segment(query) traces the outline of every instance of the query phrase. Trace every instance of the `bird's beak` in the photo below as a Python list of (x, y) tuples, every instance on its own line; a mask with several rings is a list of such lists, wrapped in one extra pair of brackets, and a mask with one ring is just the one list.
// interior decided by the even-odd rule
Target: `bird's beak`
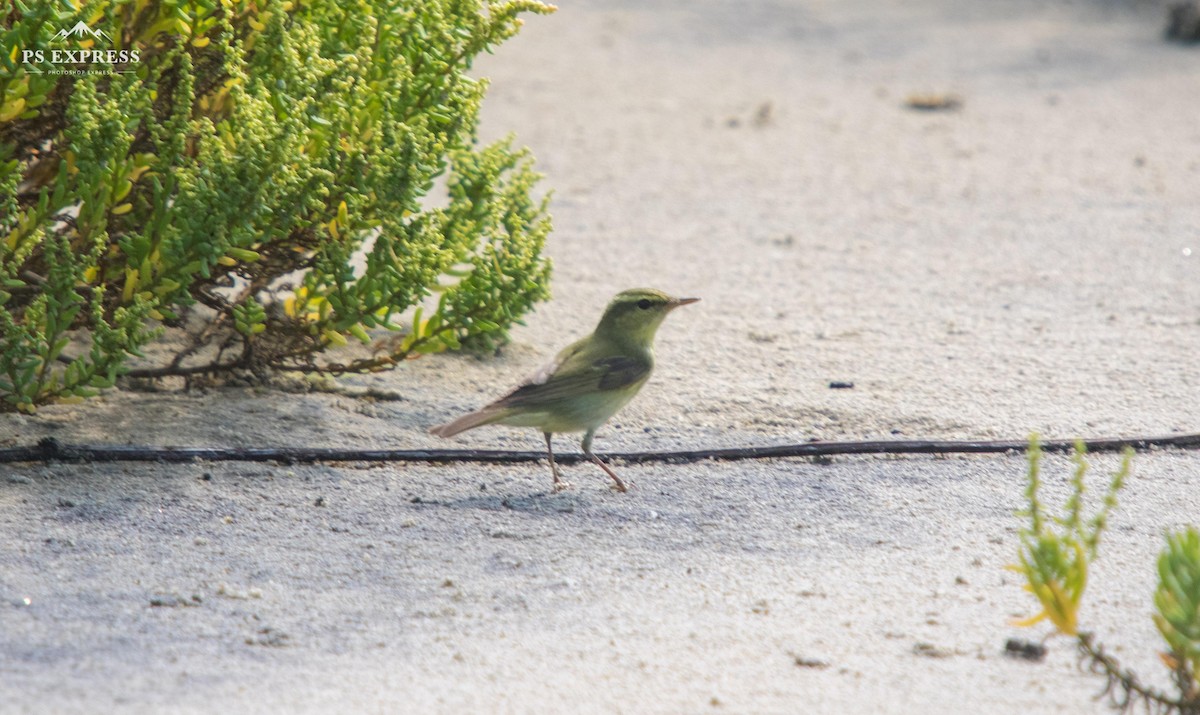
[(697, 302), (701, 299), (699, 298), (691, 297), (689, 298), (681, 298), (673, 299), (671, 303), (670, 302), (670, 307), (672, 310), (676, 308), (681, 306), (686, 305)]

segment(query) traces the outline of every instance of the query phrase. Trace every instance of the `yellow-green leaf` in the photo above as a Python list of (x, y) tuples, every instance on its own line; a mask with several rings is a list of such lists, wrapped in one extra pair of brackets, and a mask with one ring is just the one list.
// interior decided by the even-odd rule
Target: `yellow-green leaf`
[(124, 179), (113, 196), (113, 200), (114, 202), (123, 200), (130, 192), (133, 184), (129, 179)]
[(252, 250), (240, 248), (231, 248), (227, 250), (229, 255), (238, 260), (245, 262), (253, 262), (257, 261), (261, 258), (261, 254)]
[(24, 111), (27, 101), (23, 98), (17, 98), (7, 102), (2, 106), (0, 106), (0, 122), (7, 122), (20, 114)]

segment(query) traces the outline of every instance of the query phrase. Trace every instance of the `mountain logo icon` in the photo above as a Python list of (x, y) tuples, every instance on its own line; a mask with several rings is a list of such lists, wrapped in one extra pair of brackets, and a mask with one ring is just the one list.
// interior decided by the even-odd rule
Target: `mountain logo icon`
[[(69, 27), (65, 27), (55, 32), (51, 39), (52, 48), (40, 49), (20, 49), (20, 60), (30, 73), (47, 74), (121, 74), (136, 71), (129, 66), (140, 62), (140, 50), (135, 47), (122, 49), (111, 47), (115, 44), (111, 35), (102, 30), (90, 28), (85, 22), (80, 21)], [(18, 48), (14, 47), (11, 54), (15, 61)], [(53, 47), (53, 45), (67, 45), (67, 47)]]
[(79, 21), (72, 27), (68, 29), (65, 28), (60, 30), (54, 35), (52, 39), (57, 40), (65, 40), (70, 38), (83, 39), (90, 38), (101, 40), (101, 39), (111, 41), (111, 36), (99, 29), (93, 30), (87, 26), (84, 22)]

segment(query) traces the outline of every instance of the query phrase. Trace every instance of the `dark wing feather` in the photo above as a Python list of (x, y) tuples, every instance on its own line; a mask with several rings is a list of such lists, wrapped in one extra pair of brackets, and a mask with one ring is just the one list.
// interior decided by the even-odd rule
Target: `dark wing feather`
[(588, 393), (615, 390), (630, 386), (646, 379), (651, 372), (652, 363), (644, 358), (629, 356), (613, 356), (596, 359), (580, 365), (579, 351), (568, 350), (563, 352), (566, 357), (542, 382), (530, 382), (520, 386), (494, 403), (495, 407), (529, 407), (548, 406), (565, 399)]
[(602, 373), (598, 382), (598, 389), (603, 390), (613, 390), (628, 386), (644, 379), (650, 373), (650, 367), (645, 361), (627, 356), (617, 356), (597, 360), (593, 363), (594, 367)]

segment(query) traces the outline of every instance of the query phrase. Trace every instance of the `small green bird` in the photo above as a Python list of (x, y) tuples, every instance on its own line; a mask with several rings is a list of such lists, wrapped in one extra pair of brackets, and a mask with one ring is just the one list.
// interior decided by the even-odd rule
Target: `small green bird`
[(653, 338), (664, 317), (676, 307), (696, 302), (699, 298), (675, 298), (654, 289), (631, 289), (620, 293), (610, 302), (593, 334), (574, 343), (563, 350), (547, 365), (507, 394), (481, 409), (430, 430), (432, 434), (447, 438), (476, 427), (491, 424), (539, 428), (544, 433), (556, 492), (569, 485), (561, 479), (553, 455), (552, 434), (564, 432), (583, 432), (582, 449), (585, 455), (611, 477), (619, 491), (627, 491), (626, 485), (605, 463), (592, 453), (591, 446), (596, 430), (632, 399), (648, 379), (653, 368)]

